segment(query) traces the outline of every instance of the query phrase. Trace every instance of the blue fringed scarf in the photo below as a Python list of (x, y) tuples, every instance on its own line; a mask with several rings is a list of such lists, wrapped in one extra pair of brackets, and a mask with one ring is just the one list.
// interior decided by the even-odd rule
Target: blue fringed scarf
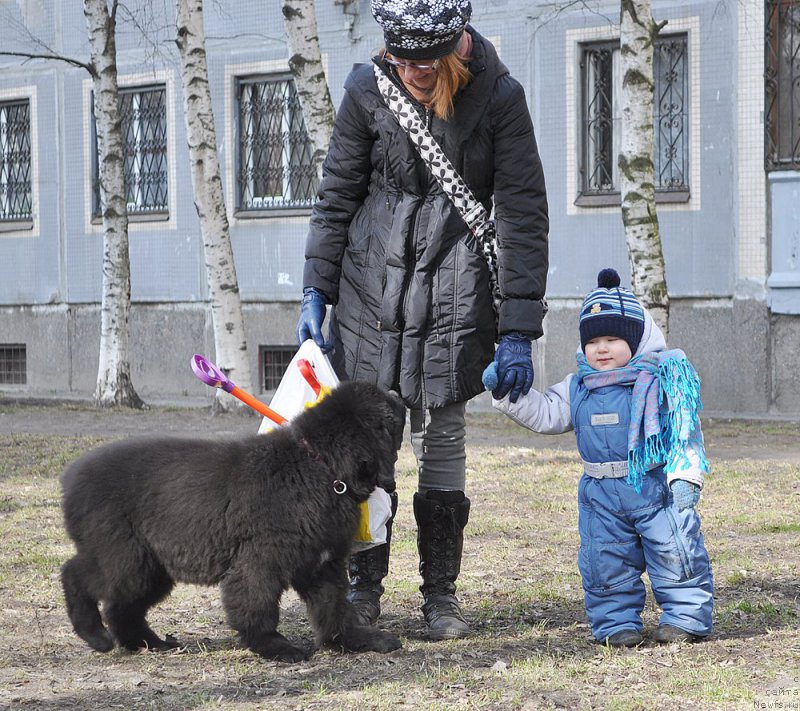
[(699, 423), (699, 413), (702, 408), (699, 377), (682, 350), (674, 350), (647, 353), (634, 357), (625, 367), (607, 371), (598, 371), (590, 367), (584, 355), (578, 353), (578, 377), (589, 390), (614, 385), (633, 384), (630, 424), (628, 435), (628, 482), (639, 493), (646, 471), (665, 462), (666, 473), (691, 466), (685, 451), (693, 444), (699, 456), (702, 472), (709, 472), (709, 467), (702, 444)]

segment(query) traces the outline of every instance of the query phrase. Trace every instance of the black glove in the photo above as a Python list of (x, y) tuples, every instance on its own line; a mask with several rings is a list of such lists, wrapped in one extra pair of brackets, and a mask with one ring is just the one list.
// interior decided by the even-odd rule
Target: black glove
[(503, 399), (510, 391), (510, 401), (515, 404), (519, 397), (528, 393), (534, 381), (534, 371), (532, 361), (532, 338), (519, 333), (513, 332), (501, 337), (500, 343), (496, 350), (494, 362), (497, 366), (497, 375), (498, 385), (492, 392), (493, 397), (498, 400)]
[(325, 343), (321, 330), (326, 314), (326, 308), (327, 300), (323, 293), (313, 287), (305, 287), (303, 291), (303, 298), (300, 317), (297, 325), (296, 336), (298, 345), (311, 338), (324, 353), (331, 351), (331, 346)]

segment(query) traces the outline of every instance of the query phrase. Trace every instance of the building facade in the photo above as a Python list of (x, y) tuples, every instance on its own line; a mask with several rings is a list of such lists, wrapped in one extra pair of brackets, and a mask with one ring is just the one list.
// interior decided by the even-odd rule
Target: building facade
[[(800, 378), (792, 358), (800, 349), (800, 0), (653, 2), (654, 17), (667, 21), (655, 48), (657, 201), (671, 303), (671, 345), (686, 349), (702, 376), (706, 411), (800, 415)], [(95, 386), (99, 345), (102, 248), (91, 81), (85, 69), (61, 61), (0, 55), (0, 394), (91, 397)], [(619, 4), (555, 4), (530, 0), (473, 0), (473, 25), (493, 42), (528, 96), (547, 182), (551, 219), (551, 247), (546, 334), (536, 350), (537, 387), (560, 379), (573, 367), (578, 306), (603, 266), (628, 272), (615, 161), (619, 137)], [(208, 60), (225, 194), (256, 392), (270, 390), (292, 352), (301, 291), (305, 234), (316, 187), (309, 146), (288, 65), (280, 3), (221, 0), (205, 7)], [(132, 288), (131, 363), (134, 386), (146, 401), (210, 396), (187, 367), (192, 353), (214, 354), (201, 239), (192, 196), (178, 59), (171, 37), (175, 18), (154, 16), (149, 2), (145, 36), (121, 15), (117, 35), (118, 65), (125, 136)], [(0, 47), (15, 52), (52, 53), (86, 62), (89, 54), (82, 8), (61, 0), (23, 0), (0, 5)], [(366, 0), (317, 0), (317, 13), (323, 57), (334, 102), (340, 102), (344, 80), (353, 63), (367, 61), (382, 41)]]

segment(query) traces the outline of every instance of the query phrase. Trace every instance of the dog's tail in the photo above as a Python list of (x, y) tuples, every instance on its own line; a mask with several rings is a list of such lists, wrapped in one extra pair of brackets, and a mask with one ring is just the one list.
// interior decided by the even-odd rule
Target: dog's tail
[(92, 564), (84, 557), (78, 554), (66, 562), (62, 567), (61, 576), (68, 614), (76, 633), (94, 649), (100, 652), (107, 652), (113, 649), (114, 643), (112, 636), (104, 626), (99, 611), (98, 600), (91, 594), (84, 581), (93, 579), (92, 572), (86, 569)]

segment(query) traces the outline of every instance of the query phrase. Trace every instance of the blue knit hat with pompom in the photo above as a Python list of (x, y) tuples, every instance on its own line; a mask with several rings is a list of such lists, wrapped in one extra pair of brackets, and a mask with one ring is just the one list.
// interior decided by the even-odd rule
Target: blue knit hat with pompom
[(632, 292), (620, 286), (620, 277), (616, 270), (607, 267), (598, 273), (597, 288), (591, 291), (586, 297), (581, 308), (579, 326), (582, 350), (585, 350), (586, 343), (596, 337), (611, 336), (621, 338), (628, 343), (632, 355), (636, 353), (644, 331), (644, 310)]

